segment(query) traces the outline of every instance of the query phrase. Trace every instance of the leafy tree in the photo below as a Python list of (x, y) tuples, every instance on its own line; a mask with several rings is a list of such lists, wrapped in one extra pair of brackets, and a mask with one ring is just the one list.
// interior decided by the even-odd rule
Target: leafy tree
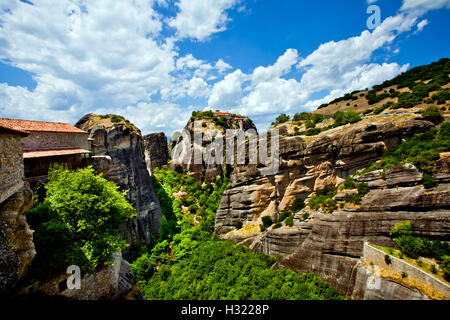
[(291, 212), (287, 210), (282, 211), (279, 215), (279, 220), (280, 222), (283, 221), (290, 216), (291, 216)]
[(227, 127), (228, 129), (228, 122), (225, 116), (222, 115), (217, 118), (216, 116), (214, 119), (214, 123), (218, 126), (226, 129)]
[(344, 188), (347, 189), (354, 189), (356, 188), (356, 184), (354, 179), (350, 176), (349, 176), (345, 179), (344, 184)]
[(429, 106), (431, 107), (428, 107), (423, 111), (422, 116), (424, 119), (432, 122), (436, 124), (437, 124), (443, 121), (443, 116), (438, 107), (434, 106)]
[(445, 255), (447, 256), (444, 256), (440, 265), (440, 266), (443, 271), (445, 280), (450, 282), (450, 255)]
[(438, 104), (441, 105), (446, 103), (446, 101), (450, 100), (450, 89), (446, 88), (448, 89), (443, 89), (439, 91), (439, 92), (432, 96), (432, 98), (435, 102), (436, 100)]
[(306, 130), (307, 129), (311, 129), (316, 127), (314, 126), (316, 126), (314, 122), (310, 120), (307, 120), (305, 123)]
[(119, 228), (120, 224), (134, 217), (134, 209), (126, 199), (124, 193), (120, 193), (116, 185), (100, 176), (96, 175), (91, 167), (75, 171), (71, 171), (60, 166), (52, 166), (49, 172), (49, 180), (45, 187), (46, 191), (46, 198), (31, 210), (27, 216), (29, 223), (35, 231), (34, 238), (37, 254), (35, 264), (43, 266), (52, 270), (59, 271), (70, 265), (78, 265), (84, 271), (91, 273), (98, 267), (110, 261), (113, 253), (125, 249), (128, 244), (120, 237)]
[(395, 237), (406, 236), (412, 235), (412, 229), (411, 224), (409, 220), (405, 220), (407, 221), (400, 222), (395, 225), (393, 229), (390, 230), (389, 234), (391, 237)]
[(440, 242), (439, 240), (432, 241), (426, 238), (419, 237), (413, 236), (410, 221), (404, 221), (396, 224), (389, 234), (393, 239), (396, 244), (401, 250), (404, 253), (410, 257), (416, 259), (421, 256), (424, 257), (434, 258), (440, 261), (447, 255), (450, 255), (450, 248), (449, 244)]
[(314, 196), (309, 200), (308, 205), (310, 208), (314, 210), (318, 210), (319, 208), (323, 208), (326, 212), (330, 213), (337, 209), (337, 204), (336, 200), (333, 199), (337, 192), (335, 187), (333, 186), (328, 186), (323, 190), (318, 195)]
[(311, 113), (303, 112), (301, 113), (296, 113), (293, 118), (293, 121), (312, 120), (312, 115)]
[(296, 199), (293, 204), (292, 206), (292, 210), (294, 213), (297, 212), (301, 211), (305, 206), (305, 201), (302, 199)]
[(293, 226), (294, 222), (294, 216), (292, 215), (290, 216), (285, 220), (285, 224), (288, 226)]
[(270, 227), (273, 223), (272, 218), (269, 216), (266, 216), (262, 217), (263, 226), (266, 228)]
[(315, 124), (323, 122), (325, 119), (326, 118), (322, 115), (318, 114), (313, 114), (312, 116), (312, 120)]
[(290, 120), (290, 116), (285, 114), (283, 114), (279, 115), (276, 119), (276, 123), (275, 121), (276, 124), (281, 124), (286, 122)]
[(356, 111), (352, 110), (345, 111), (347, 112), (337, 111), (333, 116), (333, 117), (335, 121), (335, 127), (345, 125), (350, 123), (351, 124), (358, 122), (362, 120), (360, 116)]
[(361, 182), (356, 185), (359, 195), (363, 196), (369, 193), (370, 189), (368, 184), (364, 182)]

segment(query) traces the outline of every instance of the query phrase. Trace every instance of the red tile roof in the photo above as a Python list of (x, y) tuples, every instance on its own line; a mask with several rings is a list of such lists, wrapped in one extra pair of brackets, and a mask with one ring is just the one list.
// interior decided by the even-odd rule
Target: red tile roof
[(28, 132), (21, 130), (17, 130), (4, 126), (0, 125), (0, 132), (4, 132), (12, 134), (20, 135), (20, 136), (24, 137), (29, 135), (29, 132)]
[(69, 148), (67, 149), (56, 149), (50, 150), (28, 151), (24, 151), (23, 156), (24, 159), (37, 158), (60, 156), (70, 155), (83, 154), (90, 153), (90, 151), (84, 149), (74, 148)]
[(50, 132), (54, 132), (77, 133), (88, 133), (84, 131), (73, 126), (69, 124), (64, 123), (44, 122), (38, 121), (24, 120), (12, 119), (0, 118), (0, 126), (15, 130), (33, 132), (31, 131)]

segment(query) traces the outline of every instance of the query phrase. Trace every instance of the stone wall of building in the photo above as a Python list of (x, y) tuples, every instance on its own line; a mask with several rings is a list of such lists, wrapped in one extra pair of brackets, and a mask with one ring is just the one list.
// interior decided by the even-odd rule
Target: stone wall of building
[(89, 150), (88, 137), (88, 133), (78, 133), (56, 132), (38, 132), (36, 131), (31, 133), (29, 136), (22, 139), (24, 151), (31, 150), (55, 149), (60, 148), (80, 148)]
[(18, 135), (0, 133), (0, 204), (23, 187), (23, 183), (24, 171), (23, 166), (21, 137)]

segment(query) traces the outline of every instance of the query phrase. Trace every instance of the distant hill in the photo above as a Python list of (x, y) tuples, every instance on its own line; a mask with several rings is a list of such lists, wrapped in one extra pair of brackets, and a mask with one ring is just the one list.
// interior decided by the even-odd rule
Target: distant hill
[(413, 112), (422, 110), (431, 105), (438, 105), (441, 110), (445, 113), (450, 113), (448, 101), (450, 100), (450, 59), (444, 58), (436, 62), (432, 63), (428, 65), (416, 67), (398, 76), (379, 85), (375, 85), (371, 90), (354, 91), (332, 101), (328, 104), (321, 105), (314, 113), (320, 114), (326, 116), (331, 116), (338, 111), (346, 111), (352, 109), (362, 115), (375, 114), (386, 112)]

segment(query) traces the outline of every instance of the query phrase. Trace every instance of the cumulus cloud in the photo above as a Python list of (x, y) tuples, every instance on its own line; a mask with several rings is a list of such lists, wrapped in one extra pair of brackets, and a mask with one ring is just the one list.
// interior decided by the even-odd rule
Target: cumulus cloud
[[(37, 83), (36, 90), (20, 95), (10, 95), (8, 99), (8, 112), (23, 117), (54, 117), (53, 109), (68, 111), (65, 119), (71, 116), (72, 123), (74, 118), (103, 107), (115, 108), (125, 106), (147, 98), (172, 81), (171, 73), (174, 69), (175, 50), (152, 39), (158, 35), (163, 27), (158, 14), (153, 8), (154, 1), (141, 0), (129, 1), (116, 1), (100, 0), (93, 2), (87, 2), (80, 6), (75, 5), (73, 1), (56, 1), (44, 0), (31, 5), (21, 2), (10, 13), (1, 15), (0, 41), (2, 45), (0, 51), (0, 59), (11, 61), (12, 65), (32, 73)], [(2, 86), (2, 96), (9, 95), (11, 90)], [(34, 115), (29, 110), (41, 110)], [(16, 113), (23, 110), (21, 114)]]
[(252, 75), (252, 80), (254, 83), (258, 83), (270, 80), (276, 78), (278, 78), (290, 71), (293, 65), (297, 64), (298, 54), (297, 50), (293, 49), (288, 49), (283, 55), (279, 57), (277, 61), (274, 65), (266, 67), (257, 67), (254, 71)]
[[(83, 115), (89, 112), (122, 114), (139, 126), (143, 132), (164, 131), (169, 134), (183, 127), (190, 113), (206, 102), (209, 108), (221, 108), (256, 117), (258, 126), (271, 121), (275, 114), (313, 109), (319, 105), (350, 91), (370, 87), (407, 70), (408, 65), (400, 65), (394, 62), (378, 64), (372, 62), (372, 56), (377, 50), (389, 48), (398, 36), (415, 28), (420, 31), (428, 24), (428, 20), (419, 18), (428, 10), (450, 7), (449, 0), (405, 0), (398, 14), (385, 20), (378, 28), (344, 40), (324, 43), (313, 52), (301, 58), (295, 48), (285, 50), (273, 64), (257, 67), (247, 73), (235, 69), (222, 58), (212, 61), (199, 59), (188, 53), (181, 54), (177, 44), (178, 40), (206, 41), (211, 35), (225, 30), (230, 20), (228, 13), (233, 9), (238, 10), (241, 0), (180, 0), (176, 2), (177, 12), (172, 18), (163, 16), (158, 11), (158, 7), (169, 5), (166, 0), (106, 0), (89, 1), (78, 0), (37, 0), (34, 5), (14, 0), (5, 0), (0, 2), (0, 61), (30, 72), (37, 84), (34, 89), (0, 83), (0, 115), (4, 116), (75, 123)], [(200, 101), (197, 106), (187, 106), (185, 101)]]
[[(274, 113), (298, 111), (302, 109), (312, 109), (345, 93), (372, 86), (406, 71), (409, 65), (400, 66), (396, 63), (388, 63), (378, 64), (370, 63), (373, 53), (377, 50), (393, 42), (396, 37), (403, 32), (411, 30), (416, 21), (416, 17), (400, 14), (394, 17), (389, 17), (374, 31), (363, 31), (361, 35), (337, 42), (333, 41), (320, 45), (318, 49), (299, 61), (298, 52), (294, 49), (288, 49), (273, 65), (255, 68), (251, 74), (246, 75), (240, 71), (236, 74), (232, 73), (226, 76), (224, 80), (215, 85), (209, 100), (209, 107), (217, 107), (224, 106), (240, 112), (252, 115), (259, 115), (270, 112)], [(293, 77), (289, 79), (283, 78), (296, 66), (303, 74), (298, 80)], [(324, 91), (328, 92), (325, 97), (318, 99), (310, 99), (316, 94)]]
[[(158, 94), (162, 99), (161, 104), (165, 105), (186, 96), (206, 97), (210, 90), (204, 78), (214, 79), (233, 67), (221, 59), (213, 64), (197, 59), (190, 54), (179, 57), (172, 38), (163, 39), (161, 32), (164, 26), (164, 18), (155, 9), (156, 5), (165, 6), (167, 2), (160, 0), (125, 0), (121, 1), (99, 0), (90, 2), (66, 0), (57, 1), (43, 0), (32, 5), (17, 1), (2, 1), (0, 8), (0, 60), (31, 73), (38, 86), (32, 90), (21, 87), (12, 87), (5, 84), (0, 85), (1, 116), (75, 122), (87, 112), (116, 112), (132, 118), (131, 112), (137, 110), (151, 114), (162, 111), (166, 116), (169, 109), (159, 108), (152, 101)], [(196, 21), (200, 38), (215, 31), (210, 27), (223, 28), (226, 21), (224, 10), (231, 7), (235, 1), (211, 2), (202, 4), (209, 8), (206, 13), (213, 11), (212, 20), (204, 21)], [(178, 128), (173, 121), (163, 121), (168, 133)], [(152, 131), (154, 120), (142, 124), (145, 132)], [(185, 13), (187, 2), (179, 1), (181, 11), (175, 20)], [(202, 5), (199, 1), (191, 5), (192, 13)], [(184, 114), (179, 109), (176, 114)], [(141, 123), (145, 117), (138, 118)]]
[(195, 98), (202, 97), (207, 97), (209, 93), (209, 90), (208, 85), (204, 80), (200, 78), (194, 77), (189, 81), (188, 86), (188, 92), (187, 90), (188, 95)]
[(217, 108), (224, 107), (229, 108), (238, 105), (243, 94), (242, 84), (249, 78), (239, 69), (227, 75), (226, 75), (224, 79), (216, 83), (213, 88), (211, 94), (209, 98), (208, 105), (213, 108)]
[(240, 0), (180, 0), (177, 4), (179, 11), (178, 15), (174, 18), (170, 19), (169, 25), (177, 30), (177, 37), (181, 39), (186, 38), (190, 38), (202, 41), (206, 40), (212, 34), (226, 30), (226, 24), (229, 19), (227, 14), (227, 10), (233, 7)]

